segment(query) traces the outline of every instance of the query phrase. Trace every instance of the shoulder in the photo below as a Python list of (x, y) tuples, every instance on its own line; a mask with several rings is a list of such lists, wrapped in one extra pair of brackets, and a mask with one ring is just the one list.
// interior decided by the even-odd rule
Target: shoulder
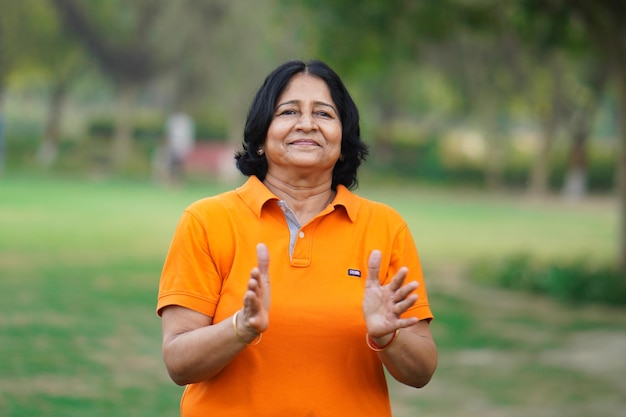
[(385, 203), (377, 201), (364, 197), (349, 190), (345, 187), (340, 185), (337, 189), (337, 195), (333, 205), (338, 206), (343, 206), (353, 222), (366, 221), (364, 222), (374, 221), (398, 223), (404, 223), (402, 217), (397, 210)]
[(397, 222), (404, 223), (404, 220), (400, 213), (393, 207), (385, 203), (369, 199), (364, 197), (358, 196), (360, 203), (360, 207), (363, 213), (369, 216), (374, 216), (379, 219), (384, 220), (383, 219), (389, 222)]
[(239, 199), (234, 189), (223, 193), (212, 196), (209, 196), (195, 201), (186, 207), (184, 212), (200, 218), (207, 218), (207, 216), (218, 215), (225, 212), (229, 212), (235, 206), (236, 206)]

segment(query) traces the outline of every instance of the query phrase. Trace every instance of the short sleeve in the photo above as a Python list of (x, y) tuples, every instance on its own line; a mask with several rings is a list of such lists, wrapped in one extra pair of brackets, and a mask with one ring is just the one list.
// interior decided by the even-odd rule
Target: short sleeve
[(213, 318), (222, 286), (222, 279), (209, 252), (208, 235), (206, 228), (197, 216), (188, 209), (183, 213), (175, 231), (163, 268), (160, 281), (157, 308), (157, 314), (161, 314), (162, 309), (169, 305), (179, 305), (199, 312)]
[(428, 297), (421, 264), (418, 252), (411, 233), (404, 220), (393, 241), (392, 256), (390, 262), (389, 275), (386, 280), (391, 280), (392, 276), (400, 267), (404, 266), (408, 267), (409, 271), (405, 280), (405, 284), (411, 281), (417, 281), (419, 285), (415, 292), (418, 296), (416, 303), (403, 315), (408, 316), (415, 316), (422, 320), (433, 320), (433, 315), (429, 305)]

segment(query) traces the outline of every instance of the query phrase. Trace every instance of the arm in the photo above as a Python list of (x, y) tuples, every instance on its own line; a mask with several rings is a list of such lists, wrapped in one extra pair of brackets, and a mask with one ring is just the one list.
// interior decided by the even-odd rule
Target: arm
[(177, 305), (165, 307), (162, 312), (162, 330), (163, 334), (162, 351), (164, 361), (169, 374), (173, 381), (180, 385), (192, 383), (212, 378), (221, 370), (250, 343), (267, 329), (269, 322), (268, 318), (270, 291), (268, 270), (269, 258), (265, 245), (259, 244), (257, 248), (258, 266), (252, 269), (247, 291), (244, 297), (243, 307), (237, 315), (236, 327), (237, 334), (233, 328), (232, 318), (213, 324), (213, 318), (197, 312)]
[[(400, 382), (418, 388), (425, 386), (430, 380), (436, 369), (438, 358), (436, 346), (432, 337), (428, 321), (423, 320), (410, 327), (402, 329), (389, 348), (378, 353), (385, 366), (393, 377)], [(378, 344), (384, 346), (385, 341), (389, 339), (390, 335), (386, 338), (372, 339)]]
[[(430, 331), (429, 322), (425, 320), (420, 321), (417, 317), (403, 318), (399, 317), (417, 301), (417, 296), (413, 292), (418, 287), (418, 282), (410, 282), (403, 286), (404, 280), (408, 272), (407, 268), (403, 267), (396, 273), (388, 285), (381, 286), (378, 276), (381, 257), (380, 251), (374, 250), (370, 256), (368, 264), (368, 275), (363, 305), (364, 314), (369, 337), (377, 346), (385, 346), (391, 342), (389, 346), (382, 351), (378, 352), (380, 359), (393, 377), (400, 382), (415, 387), (422, 387), (429, 382), (437, 366), (437, 350)], [(401, 329), (395, 340), (391, 340), (396, 329)]]

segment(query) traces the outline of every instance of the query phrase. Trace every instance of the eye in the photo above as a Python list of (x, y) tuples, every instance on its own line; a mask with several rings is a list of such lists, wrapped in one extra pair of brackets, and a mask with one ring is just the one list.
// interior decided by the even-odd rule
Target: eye
[(316, 111), (315, 114), (320, 117), (328, 119), (334, 119), (335, 117), (334, 113), (324, 110), (318, 110), (320, 111)]
[(284, 116), (292, 115), (296, 114), (296, 111), (293, 109), (285, 109), (280, 111), (276, 114), (279, 116), (281, 116), (286, 115)]

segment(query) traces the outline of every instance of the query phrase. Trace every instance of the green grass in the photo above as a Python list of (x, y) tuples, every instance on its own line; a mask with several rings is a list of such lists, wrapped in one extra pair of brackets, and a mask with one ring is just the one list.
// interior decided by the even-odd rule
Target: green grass
[[(230, 188), (224, 185), (198, 184), (178, 189), (163, 188), (149, 183), (0, 177), (0, 414), (8, 416), (132, 416), (177, 415), (181, 390), (168, 379), (160, 355), (160, 323), (154, 312), (160, 270), (176, 223), (184, 207), (196, 199)], [(626, 340), (626, 311), (600, 307), (563, 305), (539, 297), (479, 287), (463, 278), (463, 267), (476, 259), (499, 257), (522, 250), (541, 257), (587, 257), (598, 262), (610, 261), (615, 250), (617, 216), (611, 201), (570, 205), (556, 201), (536, 202), (513, 196), (487, 196), (466, 192), (446, 192), (407, 186), (363, 187), (359, 193), (393, 205), (408, 221), (421, 254), (436, 319), (432, 328), (440, 349), (440, 367), (431, 384), (419, 392), (391, 382), (395, 416), (532, 415), (617, 416), (625, 405), (625, 388), (619, 376), (624, 370), (620, 340)], [(596, 369), (579, 369), (576, 360), (589, 365), (588, 351), (598, 352)], [(605, 362), (620, 358), (614, 366)]]
[(486, 257), (500, 257), (521, 252), (527, 252), (543, 258), (576, 258), (583, 257), (601, 262), (614, 260), (617, 253), (618, 231), (617, 202), (607, 198), (576, 204), (567, 202), (556, 197), (549, 200), (539, 201), (522, 196), (507, 194), (488, 194), (459, 190), (450, 191), (425, 189), (413, 187), (387, 186), (371, 190), (365, 189), (364, 194), (380, 201), (388, 202), (400, 212), (408, 222), (425, 263), (447, 263), (462, 264)]

